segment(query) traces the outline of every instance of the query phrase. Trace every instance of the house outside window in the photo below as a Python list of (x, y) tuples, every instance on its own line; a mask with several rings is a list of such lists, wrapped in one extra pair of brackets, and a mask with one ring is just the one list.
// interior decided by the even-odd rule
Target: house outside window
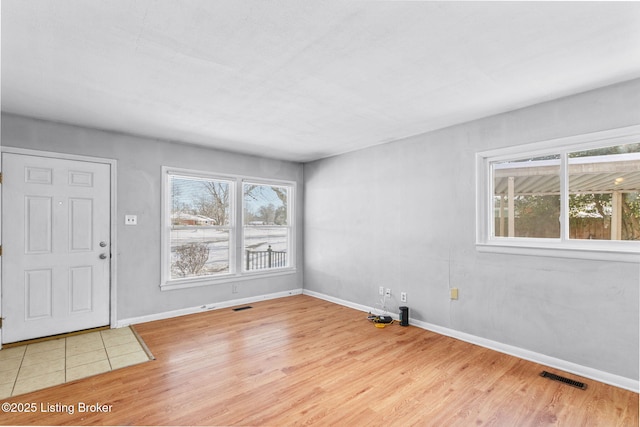
[(166, 289), (213, 284), (277, 272), (285, 273), (295, 270), (293, 205), (295, 184), (291, 182), (272, 181), (240, 176), (218, 175), (202, 172), (164, 167), (163, 172), (163, 219), (162, 248), (163, 270), (161, 288)]
[(636, 126), (632, 128), (552, 141), (523, 147), (506, 148), (478, 154), (478, 221), (477, 243), (482, 251), (492, 247), (509, 248), (541, 248), (626, 253), (640, 253), (640, 135)]

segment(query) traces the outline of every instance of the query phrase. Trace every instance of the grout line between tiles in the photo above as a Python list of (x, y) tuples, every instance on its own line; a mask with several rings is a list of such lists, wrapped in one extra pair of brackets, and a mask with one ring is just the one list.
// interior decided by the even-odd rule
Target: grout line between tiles
[(106, 355), (109, 366), (110, 371), (114, 370), (111, 362), (111, 359), (107, 350), (107, 346), (105, 342), (104, 343), (104, 338), (102, 332), (99, 332), (101, 341), (102, 341), (103, 347), (104, 350)]
[(14, 379), (13, 384), (10, 395), (11, 398), (14, 394), (16, 385), (17, 385), (17, 380), (21, 371), (23, 362), (26, 355), (26, 346), (21, 358), (20, 365), (17, 371)]

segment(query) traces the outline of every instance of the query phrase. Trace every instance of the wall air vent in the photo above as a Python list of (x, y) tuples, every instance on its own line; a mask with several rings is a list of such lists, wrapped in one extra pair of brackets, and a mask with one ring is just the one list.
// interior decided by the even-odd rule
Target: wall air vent
[(587, 385), (584, 383), (573, 380), (545, 371), (544, 371), (540, 373), (540, 376), (548, 378), (552, 380), (557, 381), (579, 388), (586, 391)]
[(250, 309), (253, 307), (251, 306), (242, 306), (244, 307), (233, 308), (233, 311), (240, 311)]

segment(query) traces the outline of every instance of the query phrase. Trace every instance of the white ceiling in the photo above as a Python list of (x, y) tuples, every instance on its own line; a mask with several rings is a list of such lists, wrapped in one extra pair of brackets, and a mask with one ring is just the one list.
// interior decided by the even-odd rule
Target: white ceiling
[(185, 142), (297, 161), (308, 161), (362, 148), (622, 81), (640, 77), (640, 2), (472, 2), (169, 0), (2, 0), (2, 111), (97, 128)]

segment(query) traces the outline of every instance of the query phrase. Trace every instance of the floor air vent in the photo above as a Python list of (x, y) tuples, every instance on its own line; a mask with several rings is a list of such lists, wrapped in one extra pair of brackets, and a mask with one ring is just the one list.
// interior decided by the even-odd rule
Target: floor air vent
[(246, 306), (242, 307), (234, 308), (233, 311), (240, 311), (250, 309), (253, 307), (251, 306)]
[(540, 373), (540, 376), (548, 378), (552, 380), (558, 381), (581, 389), (586, 391), (587, 385), (584, 383), (573, 380), (545, 371), (544, 371)]

